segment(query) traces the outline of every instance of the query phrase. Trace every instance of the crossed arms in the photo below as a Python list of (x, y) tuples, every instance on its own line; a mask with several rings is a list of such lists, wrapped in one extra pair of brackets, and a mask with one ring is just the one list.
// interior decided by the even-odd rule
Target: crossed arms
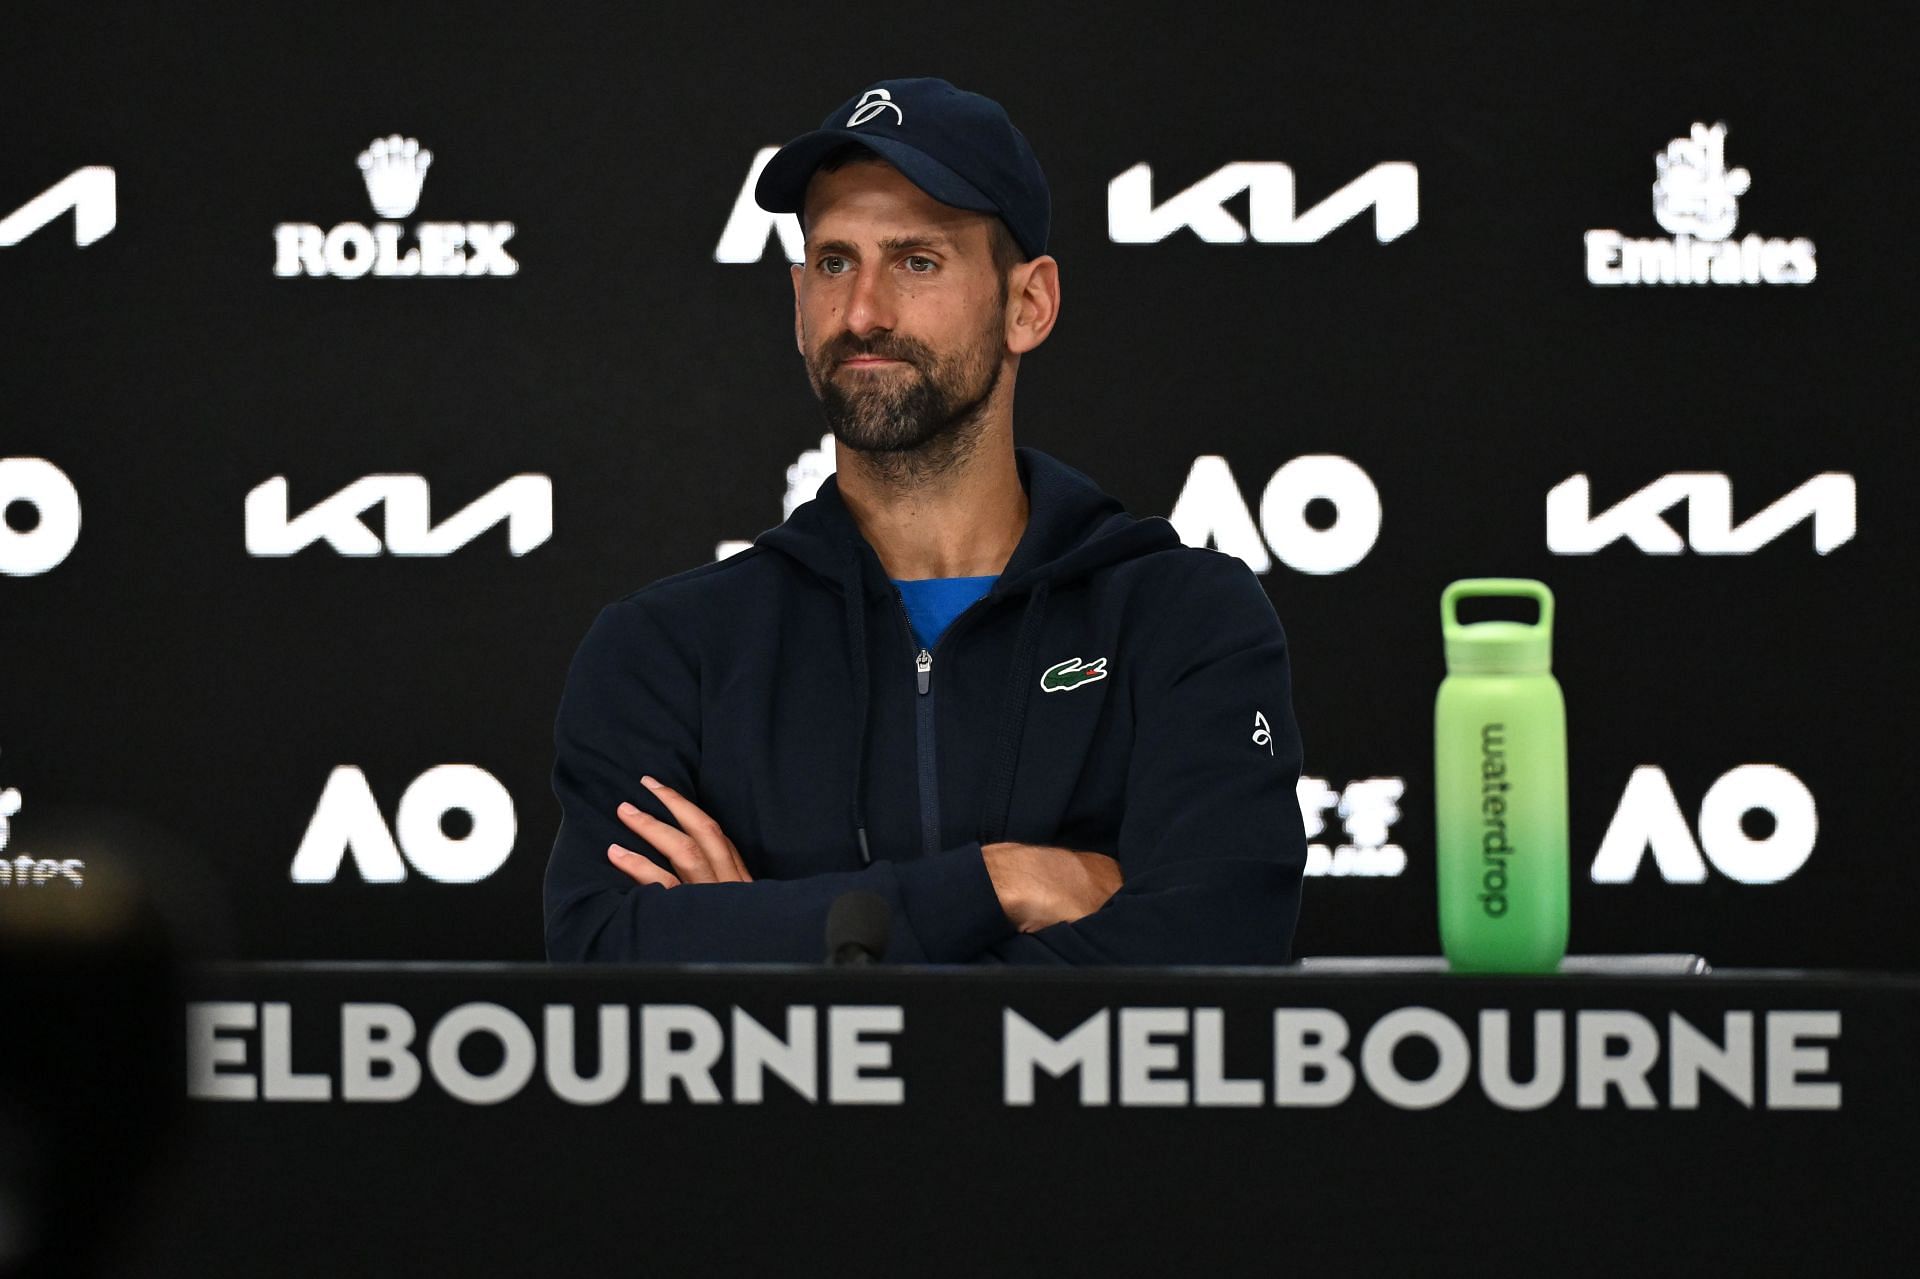
[(970, 842), (911, 859), (784, 880), (754, 879), (719, 823), (686, 796), (700, 761), (699, 655), (685, 628), (663, 625), (646, 591), (603, 609), (574, 659), (556, 728), (554, 786), (563, 814), (546, 880), (546, 945), (553, 960), (632, 962), (741, 961), (818, 962), (827, 912), (839, 894), (861, 888), (887, 899), (893, 919), (886, 959), (894, 962), (1057, 964), (1282, 964), (1289, 960), (1306, 843), (1294, 788), (1301, 767), (1284, 636), (1263, 588), (1243, 563), (1216, 552), (1191, 552), (1145, 623), (1127, 638), (1135, 698), (1134, 732), (1114, 857), (1039, 844)]
[[(1103, 854), (1012, 842), (982, 845), (982, 858), (995, 895), (1010, 922), (1023, 934), (1086, 917), (1104, 905), (1124, 881), (1118, 861)], [(678, 826), (658, 820), (626, 801), (615, 812), (625, 826), (668, 860), (673, 870), (663, 869), (648, 857), (615, 842), (606, 849), (610, 863), (637, 883), (672, 889), (687, 883), (752, 883), (738, 850), (715, 820), (682, 794), (644, 774), (640, 781), (664, 804)]]

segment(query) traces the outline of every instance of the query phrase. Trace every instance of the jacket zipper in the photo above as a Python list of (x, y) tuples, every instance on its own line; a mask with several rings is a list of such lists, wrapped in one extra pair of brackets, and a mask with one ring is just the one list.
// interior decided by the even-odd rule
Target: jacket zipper
[(929, 856), (940, 851), (941, 829), (939, 803), (935, 724), (935, 703), (932, 693), (933, 655), (958, 626), (960, 621), (981, 603), (977, 600), (953, 620), (930, 651), (918, 643), (898, 587), (891, 587), (913, 657), (916, 680), (916, 747), (923, 853)]
[(940, 826), (934, 704), (931, 689), (933, 654), (919, 645), (898, 588), (892, 590), (913, 657), (916, 676), (916, 754), (923, 855), (931, 855), (939, 850)]

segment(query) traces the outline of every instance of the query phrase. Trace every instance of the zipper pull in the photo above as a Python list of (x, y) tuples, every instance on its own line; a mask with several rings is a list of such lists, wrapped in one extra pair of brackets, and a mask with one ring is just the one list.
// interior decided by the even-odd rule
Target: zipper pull
[(916, 659), (916, 665), (918, 693), (924, 695), (929, 692), (932, 666), (932, 657), (930, 652), (923, 648), (918, 653)]

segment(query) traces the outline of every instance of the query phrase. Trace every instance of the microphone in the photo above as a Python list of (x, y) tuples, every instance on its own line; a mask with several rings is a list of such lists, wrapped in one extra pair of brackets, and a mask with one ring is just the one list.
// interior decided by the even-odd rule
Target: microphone
[(887, 901), (877, 894), (866, 891), (851, 891), (842, 894), (832, 902), (825, 925), (826, 963), (832, 966), (870, 965), (878, 963), (887, 946), (891, 912)]

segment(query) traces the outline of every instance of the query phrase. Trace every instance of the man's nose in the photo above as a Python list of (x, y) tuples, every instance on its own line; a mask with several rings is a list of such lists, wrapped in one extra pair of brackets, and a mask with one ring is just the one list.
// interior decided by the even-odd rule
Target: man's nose
[(847, 302), (846, 325), (851, 334), (864, 339), (875, 331), (891, 330), (895, 323), (895, 297), (885, 272), (863, 269), (856, 273)]

